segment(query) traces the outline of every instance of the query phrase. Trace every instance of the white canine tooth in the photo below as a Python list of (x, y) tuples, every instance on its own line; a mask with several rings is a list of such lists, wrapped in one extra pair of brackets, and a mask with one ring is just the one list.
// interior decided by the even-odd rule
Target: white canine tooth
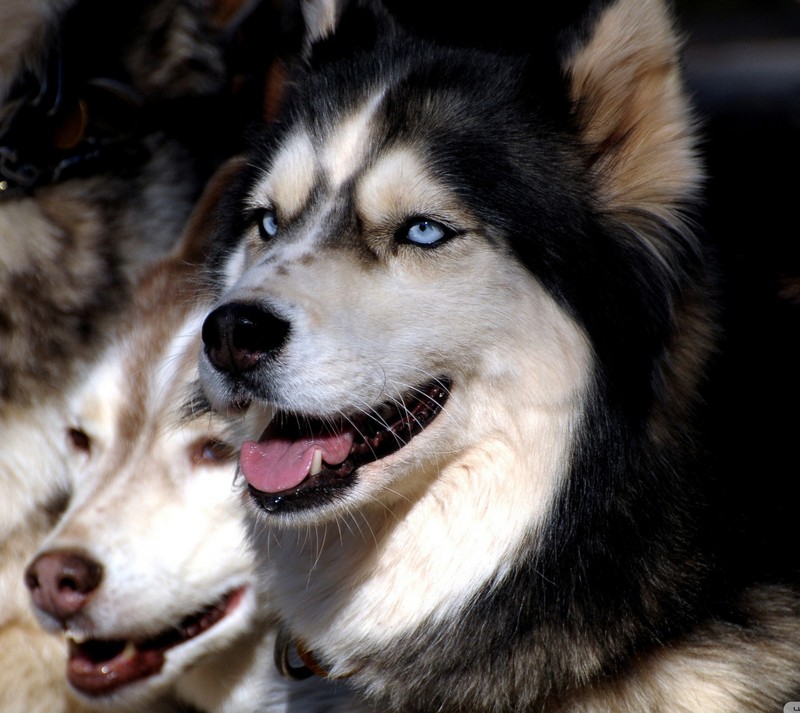
[(320, 473), (322, 469), (322, 452), (320, 448), (316, 448), (313, 455), (311, 464), (310, 473), (309, 473), (312, 477)]
[(65, 636), (69, 641), (74, 642), (77, 646), (83, 643), (87, 640), (87, 636), (83, 633), (77, 632), (71, 629), (65, 629)]
[[(137, 654), (137, 651), (135, 645), (132, 641), (128, 640), (123, 650), (119, 656), (114, 658), (120, 658), (124, 661), (130, 661), (134, 659)], [(113, 667), (105, 663), (100, 669), (101, 673), (105, 675), (113, 673)]]
[(137, 652), (135, 645), (131, 640), (128, 640), (122, 653), (121, 656), (124, 660), (131, 660), (136, 656)]

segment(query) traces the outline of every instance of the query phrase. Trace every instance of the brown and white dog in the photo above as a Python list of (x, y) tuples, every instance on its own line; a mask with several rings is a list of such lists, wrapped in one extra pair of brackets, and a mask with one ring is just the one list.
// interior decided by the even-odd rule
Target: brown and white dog
[(276, 629), (269, 596), (256, 571), (256, 555), (248, 542), (248, 527), (232, 487), (239, 441), (261, 431), (269, 420), (269, 412), (254, 406), (244, 419), (226, 417), (210, 410), (196, 379), (201, 325), (212, 301), (202, 276), (204, 222), (199, 214), (190, 226), (186, 240), (173, 255), (152, 267), (135, 288), (133, 302), (114, 339), (70, 398), (62, 435), (77, 473), (70, 506), (27, 569), (27, 580), (39, 618), (50, 628), (66, 631), (70, 649), (65, 671), (71, 687), (92, 710), (156, 711), (185, 709), (214, 713), (305, 713), (362, 710), (344, 687), (315, 678), (297, 687), (281, 677), (272, 663)]
[(0, 708), (6, 713), (56, 713), (64, 708), (63, 643), (42, 633), (31, 614), (22, 577), (25, 564), (64, 506), (69, 492), (68, 454), (53, 424), (63, 419), (61, 395), (82, 377), (85, 366), (105, 344), (129, 298), (130, 285), (155, 260), (173, 248), (195, 200), (218, 157), (211, 143), (202, 151), (201, 128), (187, 133), (180, 124), (202, 107), (213, 127), (213, 109), (226, 87), (223, 54), (211, 18), (212, 4), (203, 0), (127, 0), (118, 4), (88, 0), (9, 0), (0, 4), (0, 361), (0, 478), (3, 484), (0, 525)]

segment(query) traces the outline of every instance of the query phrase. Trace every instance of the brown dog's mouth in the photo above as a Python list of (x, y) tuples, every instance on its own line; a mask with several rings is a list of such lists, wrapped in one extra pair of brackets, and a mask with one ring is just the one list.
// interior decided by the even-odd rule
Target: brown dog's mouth
[(415, 389), (397, 400), (385, 403), (368, 414), (349, 418), (339, 416), (328, 419), (312, 418), (296, 414), (278, 413), (258, 441), (244, 442), (240, 458), (241, 470), (248, 483), (251, 496), (258, 506), (269, 512), (294, 510), (326, 502), (340, 489), (351, 484), (356, 470), (363, 465), (389, 456), (408, 444), (411, 439), (429, 426), (442, 410), (450, 392), (450, 379), (441, 377)]
[(229, 592), (217, 602), (182, 620), (180, 624), (153, 637), (139, 641), (119, 639), (113, 640), (87, 639), (79, 643), (73, 639), (69, 639), (69, 655), (67, 665), (67, 678), (73, 687), (87, 696), (97, 697), (110, 694), (124, 686), (147, 678), (160, 672), (164, 664), (166, 651), (200, 635), (214, 626), (236, 608), (243, 598), (245, 587), (240, 587)]

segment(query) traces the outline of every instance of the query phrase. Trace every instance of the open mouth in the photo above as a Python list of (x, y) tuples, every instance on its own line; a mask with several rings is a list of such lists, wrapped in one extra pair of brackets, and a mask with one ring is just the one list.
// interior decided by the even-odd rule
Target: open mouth
[(186, 617), (177, 626), (145, 640), (137, 641), (120, 639), (116, 640), (87, 639), (79, 642), (69, 638), (69, 655), (67, 665), (67, 678), (74, 688), (86, 695), (96, 697), (107, 695), (124, 686), (144, 679), (160, 672), (165, 660), (166, 651), (200, 635), (211, 628), (236, 608), (242, 599), (245, 589), (241, 587), (230, 592), (217, 602), (192, 615)]
[(367, 413), (352, 417), (339, 416), (328, 419), (312, 418), (298, 414), (278, 413), (258, 441), (248, 441), (243, 444), (240, 459), (241, 470), (249, 485), (250, 495), (258, 506), (269, 512), (296, 510), (330, 501), (338, 491), (354, 482), (354, 475), (359, 467), (386, 457), (398, 451), (429, 425), (442, 410), (450, 392), (450, 379), (438, 378), (411, 391), (398, 400), (385, 403)]

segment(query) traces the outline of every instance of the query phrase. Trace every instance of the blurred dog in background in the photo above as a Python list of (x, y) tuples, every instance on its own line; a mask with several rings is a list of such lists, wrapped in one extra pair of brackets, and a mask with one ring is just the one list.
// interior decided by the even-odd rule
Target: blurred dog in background
[[(260, 585), (255, 554), (247, 541), (248, 528), (233, 489), (238, 442), (262, 432), (271, 414), (255, 406), (244, 419), (213, 413), (198, 386), (197, 367), (201, 324), (213, 297), (198, 278), (208, 230), (203, 199), (180, 247), (141, 279), (115, 339), (70, 399), (63, 435), (78, 473), (70, 506), (27, 570), (27, 581), (40, 617), (50, 628), (66, 630), (69, 643), (66, 677), (85, 703), (98, 709), (152, 712), (186, 707), (205, 713), (309, 713), (316, 711), (351, 713), (361, 710), (343, 686), (315, 678), (297, 686), (280, 676), (272, 661), (276, 630), (268, 592)], [(212, 185), (207, 199), (213, 204), (215, 193)]]
[(53, 425), (62, 419), (60, 399), (65, 390), (82, 378), (84, 368), (111, 335), (128, 301), (130, 284), (173, 247), (208, 175), (219, 161), (225, 149), (202, 135), (214, 133), (224, 108), (229, 84), (216, 4), (205, 0), (124, 0), (115, 4), (97, 0), (11, 0), (0, 4), (0, 378), (0, 476), (3, 482), (3, 501), (0, 507), (0, 644), (4, 653), (0, 674), (0, 708), (6, 713), (58, 712), (64, 708), (63, 642), (41, 632), (32, 616), (22, 578), (23, 567), (68, 500), (69, 485), (65, 446)]

